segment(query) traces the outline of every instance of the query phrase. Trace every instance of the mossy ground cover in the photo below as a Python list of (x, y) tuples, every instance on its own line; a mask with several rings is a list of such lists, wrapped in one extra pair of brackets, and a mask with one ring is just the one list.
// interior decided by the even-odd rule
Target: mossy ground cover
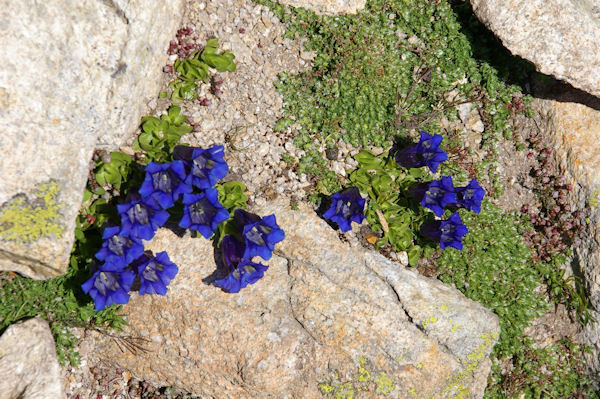
[[(421, 130), (445, 136), (443, 147), (450, 155), (450, 161), (443, 165), (440, 175), (451, 174), (458, 185), (475, 177), (484, 184), (488, 197), (479, 215), (460, 212), (470, 232), (465, 238), (463, 250), (423, 251), (421, 261), (443, 281), (454, 285), (467, 296), (480, 302), (498, 315), (501, 323), (501, 335), (493, 353), (493, 370), (486, 393), (486, 398), (540, 398), (597, 397), (594, 386), (583, 370), (582, 353), (585, 349), (568, 338), (543, 346), (524, 335), (525, 328), (556, 304), (562, 303), (585, 320), (588, 306), (573, 281), (565, 279), (561, 265), (565, 262), (568, 249), (541, 260), (536, 251), (523, 237), (531, 235), (535, 227), (522, 215), (503, 211), (493, 202), (503, 194), (502, 179), (497, 172), (499, 145), (503, 140), (513, 142), (515, 153), (526, 148), (523, 140), (513, 132), (514, 113), (529, 114), (527, 104), (531, 99), (523, 95), (521, 86), (534, 71), (527, 63), (510, 55), (477, 21), (467, 3), (442, 1), (371, 0), (357, 15), (326, 17), (304, 10), (285, 7), (266, 0), (254, 0), (270, 7), (288, 26), (288, 37), (306, 37), (306, 49), (315, 52), (314, 69), (296, 74), (282, 74), (277, 86), (284, 98), (284, 116), (274, 128), (285, 129), (294, 122), (300, 126), (294, 142), (307, 153), (300, 159), (287, 159), (315, 181), (312, 198), (336, 192), (347, 182), (327, 168), (325, 156), (317, 150), (319, 146), (332, 147), (341, 139), (359, 149), (371, 146), (398, 147), (414, 141), (415, 133)], [(440, 119), (456, 120), (457, 105), (472, 102), (485, 126), (479, 149), (480, 161), (469, 163), (465, 155), (474, 150), (465, 146), (462, 132), (443, 129)], [(369, 223), (380, 232), (376, 217)]]

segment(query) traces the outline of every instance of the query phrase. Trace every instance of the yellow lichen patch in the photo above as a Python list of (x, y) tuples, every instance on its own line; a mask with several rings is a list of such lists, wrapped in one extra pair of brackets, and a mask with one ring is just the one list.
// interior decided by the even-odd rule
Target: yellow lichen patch
[(493, 343), (498, 337), (497, 333), (486, 334), (488, 333), (479, 336), (483, 341), (475, 350), (468, 354), (466, 363), (463, 363), (463, 370), (459, 371), (448, 377), (446, 386), (443, 391), (446, 397), (450, 397), (456, 399), (463, 399), (469, 397), (469, 390), (468, 379), (471, 378), (479, 366), (482, 360), (486, 359), (486, 353), (491, 347)]
[(457, 331), (460, 327), (459, 325), (453, 323), (451, 329), (450, 329), (453, 333)]
[(385, 372), (381, 372), (377, 378), (374, 381), (376, 385), (376, 393), (379, 394), (386, 395), (390, 393), (394, 389), (395, 385), (394, 381), (388, 376), (387, 376)]
[(24, 243), (31, 243), (43, 237), (51, 235), (55, 235), (60, 238), (65, 227), (58, 223), (61, 216), (59, 212), (60, 206), (57, 202), (56, 198), (60, 190), (56, 182), (52, 181), (41, 185), (39, 189), (35, 194), (36, 199), (32, 200), (28, 200), (24, 195), (19, 195), (4, 204), (0, 208), (0, 239), (7, 241), (18, 241)]
[(339, 377), (336, 372), (336, 376), (330, 380), (318, 384), (320, 392), (327, 398), (344, 399), (352, 399), (355, 397), (363, 397), (360, 392), (367, 392), (389, 397), (396, 385), (395, 381), (383, 371), (373, 370), (372, 363), (364, 357), (360, 357), (358, 363), (358, 371), (351, 377), (350, 381), (339, 381)]
[(365, 368), (366, 360), (363, 356), (359, 360), (359, 365), (358, 370), (357, 381), (362, 382), (366, 382), (370, 381), (371, 377), (369, 371)]
[(421, 324), (423, 328), (424, 329), (426, 330), (428, 325), (434, 323), (438, 321), (438, 319), (434, 316), (429, 317), (429, 318), (422, 321)]
[(439, 306), (440, 310), (442, 310), (444, 312), (448, 312), (449, 310), (449, 309), (448, 305), (444, 304), (443, 304)]

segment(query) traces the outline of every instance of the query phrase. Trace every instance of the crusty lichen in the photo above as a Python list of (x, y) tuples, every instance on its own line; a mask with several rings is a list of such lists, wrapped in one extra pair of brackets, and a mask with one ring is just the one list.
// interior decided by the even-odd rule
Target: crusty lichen
[(34, 193), (35, 199), (31, 200), (24, 195), (20, 194), (3, 204), (0, 208), (0, 239), (7, 241), (17, 241), (23, 243), (31, 243), (38, 240), (43, 237), (53, 235), (61, 238), (64, 228), (59, 222), (61, 217), (59, 212), (60, 206), (57, 202), (57, 196), (60, 190), (56, 182), (52, 181), (40, 185), (38, 191)]
[(468, 354), (465, 362), (463, 362), (463, 367), (461, 371), (456, 372), (447, 378), (445, 389), (442, 392), (445, 397), (449, 397), (455, 399), (463, 399), (469, 397), (469, 380), (474, 374), (491, 349), (498, 337), (498, 333), (484, 333), (479, 336), (483, 341), (475, 350)]

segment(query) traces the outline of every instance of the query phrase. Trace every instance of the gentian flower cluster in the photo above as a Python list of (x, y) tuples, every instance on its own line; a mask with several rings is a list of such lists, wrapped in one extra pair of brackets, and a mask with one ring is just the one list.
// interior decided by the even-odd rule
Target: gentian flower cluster
[(346, 232), (352, 229), (351, 222), (353, 221), (359, 224), (365, 219), (364, 213), (365, 199), (362, 198), (357, 187), (350, 187), (340, 192), (335, 194), (331, 198), (332, 202), (330, 207), (323, 215), (324, 218), (334, 222), (337, 224), (342, 232)]
[[(432, 210), (436, 216), (441, 217), (447, 208), (465, 208), (479, 214), (485, 192), (476, 179), (472, 179), (466, 187), (454, 187), (451, 176), (445, 176), (440, 179), (427, 183), (419, 183), (410, 188), (410, 193), (423, 207)], [(439, 135), (430, 135), (421, 130), (421, 137), (417, 145), (401, 151), (396, 154), (395, 159), (398, 165), (411, 168), (416, 168), (426, 166), (434, 173), (442, 162), (448, 159), (446, 153), (439, 148), (443, 138)], [(422, 225), (420, 230), (423, 235), (440, 243), (440, 248), (453, 247), (462, 251), (462, 238), (469, 231), (460, 218), (459, 213), (455, 212), (445, 220), (439, 220)]]
[[(185, 210), (179, 226), (196, 231), (206, 238), (210, 238), (219, 225), (230, 218), (229, 211), (219, 202), (217, 189), (213, 186), (228, 173), (228, 166), (224, 159), (224, 147), (218, 144), (207, 149), (178, 146), (174, 148), (174, 161), (162, 164), (151, 162), (145, 167), (145, 178), (138, 192), (127, 196), (126, 202), (116, 206), (121, 220), (121, 226), (106, 227), (103, 233), (103, 245), (95, 256), (101, 263), (89, 280), (82, 284), (82, 289), (94, 299), (96, 310), (103, 310), (107, 305), (128, 303), (132, 286), (139, 284), (139, 295), (152, 294), (165, 295), (171, 281), (179, 270), (164, 251), (155, 256), (144, 252), (143, 240), (151, 240), (157, 229), (165, 224), (169, 217), (167, 210), (181, 200)], [(239, 227), (243, 230), (239, 244), (232, 244), (233, 237), (224, 241), (227, 263), (230, 269), (229, 282), (218, 283), (230, 292), (236, 292), (261, 278), (268, 266), (251, 262), (251, 258), (256, 255), (269, 259), (276, 243), (284, 239), (284, 233), (276, 224), (274, 215), (262, 218), (238, 209), (236, 213), (236, 220), (240, 218)]]
[(225, 277), (215, 281), (215, 285), (230, 293), (237, 293), (248, 285), (253, 284), (263, 276), (268, 266), (261, 263), (252, 262), (252, 258), (258, 256), (266, 260), (271, 259), (275, 244), (283, 240), (285, 236), (284, 232), (277, 224), (274, 215), (269, 215), (262, 218), (257, 215), (238, 208), (234, 213), (234, 219), (238, 229), (241, 233), (240, 237), (226, 235), (222, 241), (222, 253), (227, 273)]

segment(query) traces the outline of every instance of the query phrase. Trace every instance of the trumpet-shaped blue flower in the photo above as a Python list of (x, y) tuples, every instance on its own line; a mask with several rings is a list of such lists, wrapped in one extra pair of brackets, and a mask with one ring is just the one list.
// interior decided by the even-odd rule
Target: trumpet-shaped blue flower
[(143, 255), (142, 262), (137, 268), (138, 274), (140, 277), (140, 286), (139, 295), (152, 294), (165, 295), (167, 292), (167, 287), (178, 272), (178, 267), (172, 262), (170, 260), (166, 252), (164, 251), (159, 253), (153, 258)]
[(423, 235), (431, 239), (440, 243), (440, 247), (444, 249), (447, 247), (452, 247), (462, 251), (463, 246), (462, 241), (462, 237), (468, 233), (468, 229), (463, 223), (458, 213), (456, 212), (451, 215), (447, 220), (435, 221), (423, 224), (420, 230)]
[(351, 222), (353, 221), (359, 224), (365, 219), (364, 212), (365, 200), (361, 197), (358, 188), (354, 187), (350, 187), (340, 192), (335, 194), (331, 198), (332, 202), (330, 207), (323, 215), (323, 217), (336, 223), (342, 232), (346, 232), (352, 229)]
[(396, 163), (401, 166), (411, 168), (418, 168), (426, 166), (430, 169), (432, 173), (436, 173), (439, 164), (448, 159), (447, 154), (441, 149), (439, 147), (443, 139), (441, 135), (437, 134), (431, 135), (421, 130), (420, 135), (420, 139), (417, 145), (410, 147), (398, 152), (395, 157)]
[(128, 303), (130, 297), (128, 292), (135, 278), (135, 273), (127, 269), (120, 271), (108, 271), (104, 270), (102, 265), (92, 276), (89, 280), (82, 284), (82, 290), (93, 298), (95, 305), (95, 310), (103, 310), (107, 307), (113, 304), (124, 304)]
[(420, 203), (423, 207), (431, 209), (437, 216), (442, 216), (445, 207), (455, 204), (457, 200), (457, 196), (453, 184), (451, 176), (446, 176), (437, 181), (432, 181), (427, 188)]
[(269, 267), (260, 263), (255, 263), (243, 257), (245, 250), (245, 245), (230, 235), (226, 235), (222, 241), (222, 245), (223, 257), (229, 273), (222, 279), (215, 281), (215, 285), (230, 293), (236, 293), (250, 284), (253, 284), (263, 277), (265, 272)]
[(457, 200), (457, 204), (459, 207), (463, 207), (474, 212), (478, 214), (481, 209), (481, 201), (483, 200), (485, 193), (484, 189), (480, 186), (476, 179), (472, 179), (466, 187), (456, 188)]
[(151, 197), (164, 209), (170, 208), (179, 198), (183, 193), (192, 193), (192, 186), (185, 183), (186, 175), (185, 169), (183, 161), (176, 160), (170, 163), (166, 163), (162, 164), (151, 162), (145, 168), (146, 176), (138, 192), (144, 198)]
[(203, 189), (214, 187), (218, 181), (227, 175), (228, 171), (228, 166), (224, 159), (224, 145), (215, 145), (207, 149), (196, 148), (183, 146), (176, 146), (173, 151), (175, 159), (183, 160), (187, 166), (189, 171), (185, 182), (198, 188)]
[(202, 194), (184, 194), (183, 200), (184, 206), (184, 214), (179, 224), (182, 228), (187, 228), (198, 231), (206, 238), (210, 238), (220, 223), (229, 218), (229, 212), (221, 204), (218, 199), (218, 193), (217, 189), (211, 188), (206, 188)]
[(102, 237), (104, 241), (101, 249), (95, 255), (98, 260), (105, 261), (105, 266), (104, 270), (111, 271), (118, 271), (123, 269), (134, 260), (143, 254), (144, 248), (142, 244), (138, 241), (121, 234), (121, 227), (115, 226), (105, 228)]
[(250, 259), (255, 256), (259, 256), (266, 260), (270, 259), (274, 250), (275, 244), (283, 240), (285, 236), (284, 232), (277, 224), (276, 219), (274, 214), (266, 216), (262, 218), (255, 214), (250, 213), (239, 208), (235, 210), (234, 216), (237, 224), (243, 230), (242, 235), (244, 239), (245, 249), (242, 259)]
[(153, 237), (156, 230), (168, 221), (169, 215), (167, 211), (161, 209), (157, 202), (150, 198), (141, 199), (138, 195), (133, 195), (130, 202), (116, 206), (121, 217), (121, 223), (122, 227), (121, 234), (126, 235), (131, 238), (139, 240), (144, 239), (149, 240)]

